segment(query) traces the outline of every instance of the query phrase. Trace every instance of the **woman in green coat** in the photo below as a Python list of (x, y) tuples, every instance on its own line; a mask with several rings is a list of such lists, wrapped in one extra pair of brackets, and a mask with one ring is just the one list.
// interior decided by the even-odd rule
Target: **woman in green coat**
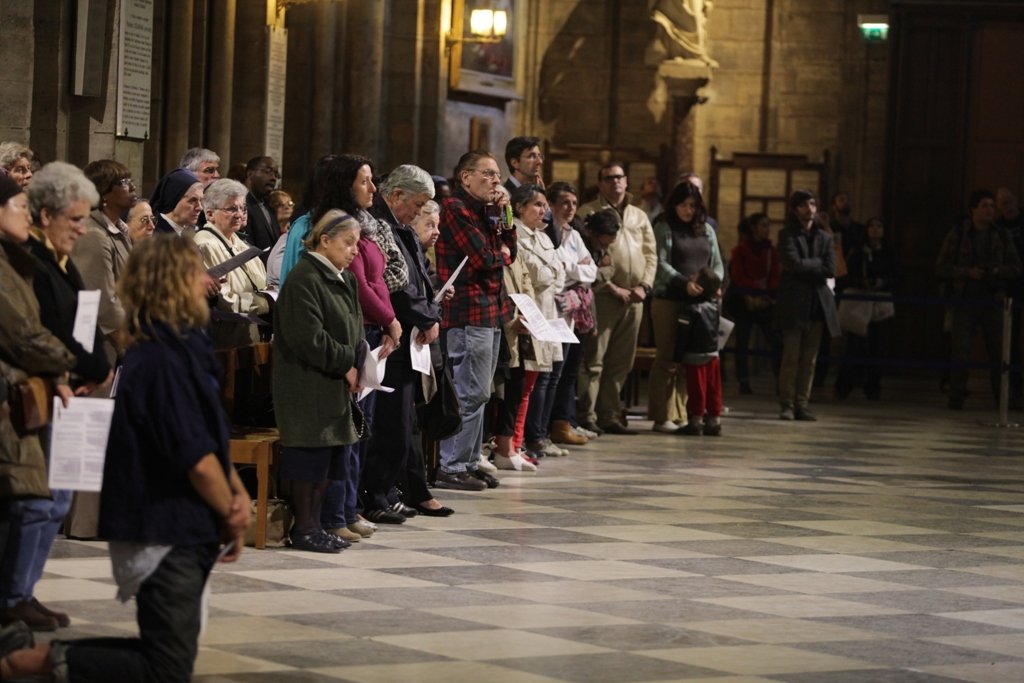
[(359, 223), (342, 210), (330, 210), (319, 220), (305, 240), (306, 251), (290, 273), (275, 307), (275, 324), (273, 390), (277, 418), (283, 448), (282, 478), (292, 480), (292, 501), (296, 520), (291, 533), (292, 547), (315, 552), (338, 553), (349, 542), (323, 529), (320, 524), (320, 510), (328, 480), (347, 480), (348, 468), (345, 446), (358, 440), (352, 416), (352, 393), (359, 391), (356, 351), (363, 338), (363, 323), (354, 276), (346, 269), (358, 253)]

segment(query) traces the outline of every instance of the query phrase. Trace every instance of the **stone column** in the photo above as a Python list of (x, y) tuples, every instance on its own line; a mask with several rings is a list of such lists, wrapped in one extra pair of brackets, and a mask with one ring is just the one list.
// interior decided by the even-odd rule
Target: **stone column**
[(351, 152), (365, 155), (376, 161), (381, 157), (380, 129), (382, 124), (382, 112), (384, 107), (382, 82), (384, 70), (384, 3), (377, 0), (347, 3), (348, 12), (346, 41), (348, 45), (349, 67), (347, 73), (351, 75), (347, 82), (348, 125), (345, 137), (345, 148)]
[(229, 156), (231, 149), (231, 123), (233, 103), (234, 60), (235, 42), (236, 0), (214, 0), (211, 7), (211, 34), (214, 38), (210, 51), (209, 91), (208, 98), (208, 132), (206, 145), (222, 157), (222, 172), (226, 172), (230, 161)]
[(188, 148), (191, 87), (193, 12), (193, 0), (179, 0), (168, 4), (167, 25), (168, 45), (165, 69), (166, 74), (165, 109), (161, 167), (165, 172), (176, 167), (182, 153)]
[(709, 65), (698, 60), (672, 60), (664, 62), (659, 66), (658, 74), (664, 81), (673, 105), (673, 144), (675, 172), (693, 170), (695, 161), (694, 147), (695, 141), (695, 113), (693, 109), (695, 105), (703, 104), (707, 99), (699, 92), (711, 79), (711, 71)]
[(335, 117), (328, 113), (334, 111), (336, 84), (339, 79), (336, 71), (337, 35), (337, 6), (333, 3), (320, 3), (315, 6), (315, 24), (313, 28), (313, 44), (312, 67), (310, 75), (312, 86), (310, 127), (308, 141), (309, 156), (312, 163), (332, 149)]

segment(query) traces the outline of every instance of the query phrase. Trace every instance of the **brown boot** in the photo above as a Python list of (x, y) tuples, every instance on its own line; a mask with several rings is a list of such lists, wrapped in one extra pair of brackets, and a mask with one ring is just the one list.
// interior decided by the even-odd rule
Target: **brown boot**
[(32, 631), (55, 631), (58, 627), (58, 623), (57, 619), (43, 614), (37, 611), (29, 601), (22, 601), (6, 611), (4, 615), (5, 621), (12, 621), (16, 620), (24, 622)]
[(586, 437), (575, 432), (569, 422), (565, 420), (556, 420), (551, 423), (550, 437), (553, 442), (562, 444), (579, 445), (587, 444), (588, 440)]
[(52, 610), (42, 604), (34, 596), (30, 601), (31, 606), (38, 612), (46, 616), (56, 619), (59, 627), (65, 628), (70, 626), (70, 619), (68, 614)]

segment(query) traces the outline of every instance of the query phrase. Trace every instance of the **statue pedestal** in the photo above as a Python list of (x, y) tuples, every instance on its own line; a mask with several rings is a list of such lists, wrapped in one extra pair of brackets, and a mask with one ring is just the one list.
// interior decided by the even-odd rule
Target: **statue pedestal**
[(695, 134), (692, 110), (695, 105), (702, 104), (708, 100), (700, 91), (712, 78), (711, 66), (701, 59), (677, 59), (663, 61), (658, 67), (658, 76), (663, 80), (673, 105), (673, 142), (676, 170), (682, 172), (694, 170), (694, 152)]

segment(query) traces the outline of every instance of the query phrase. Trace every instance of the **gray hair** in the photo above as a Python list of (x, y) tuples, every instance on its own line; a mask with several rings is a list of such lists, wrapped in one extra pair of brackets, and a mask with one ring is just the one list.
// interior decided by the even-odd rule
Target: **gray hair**
[(91, 208), (99, 203), (100, 197), (94, 185), (78, 167), (64, 162), (54, 161), (45, 165), (33, 177), (27, 188), (30, 212), (34, 221), (39, 222), (42, 209), (46, 209), (52, 213), (58, 214), (64, 212), (71, 204), (85, 200)]
[(240, 182), (226, 178), (222, 178), (213, 182), (206, 188), (203, 199), (204, 207), (207, 211), (224, 208), (228, 202), (236, 197), (245, 197), (248, 192), (247, 187)]
[(420, 194), (426, 194), (432, 198), (435, 192), (435, 186), (431, 175), (420, 167), (410, 164), (403, 164), (392, 170), (380, 186), (381, 195), (386, 197), (399, 189), (406, 193), (415, 195)]
[(303, 241), (306, 251), (314, 251), (320, 243), (322, 237), (326, 236), (330, 240), (338, 236), (341, 232), (349, 230), (362, 230), (360, 222), (341, 209), (332, 209), (325, 214), (316, 224)]
[(436, 202), (432, 200), (428, 200), (422, 207), (418, 215), (425, 216), (440, 213), (440, 205)]
[(207, 162), (212, 162), (219, 163), (222, 159), (213, 151), (207, 148), (195, 147), (187, 150), (183, 155), (180, 162), (180, 167), (195, 172), (199, 171), (202, 165)]
[(32, 161), (35, 156), (32, 150), (26, 146), (20, 143), (11, 141), (0, 142), (0, 166), (9, 169), (18, 159), (23, 158)]

